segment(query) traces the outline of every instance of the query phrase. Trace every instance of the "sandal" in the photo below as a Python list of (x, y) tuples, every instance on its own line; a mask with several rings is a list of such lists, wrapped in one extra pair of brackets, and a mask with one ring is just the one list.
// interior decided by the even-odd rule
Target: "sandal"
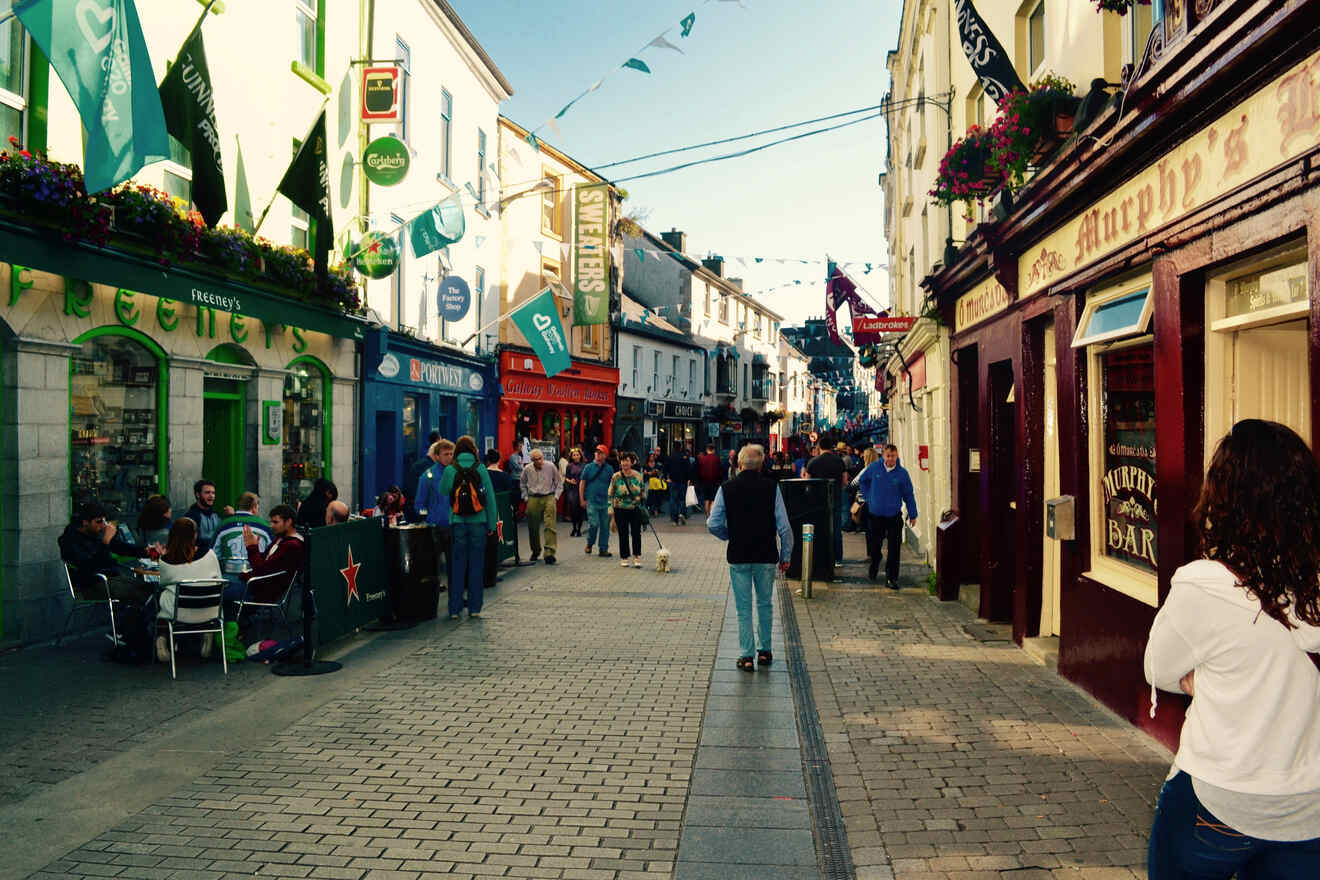
[(755, 671), (755, 666), (753, 658), (750, 656), (746, 656), (738, 659), (736, 663), (737, 668), (744, 671), (751, 672)]
[(772, 662), (773, 658), (772, 652), (768, 650), (759, 650), (756, 656), (758, 666), (770, 666)]

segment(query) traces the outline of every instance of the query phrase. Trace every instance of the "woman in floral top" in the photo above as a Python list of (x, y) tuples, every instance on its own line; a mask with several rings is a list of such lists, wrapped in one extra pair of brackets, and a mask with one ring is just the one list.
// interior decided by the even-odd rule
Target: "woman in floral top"
[(608, 496), (620, 541), (621, 567), (628, 567), (631, 535), (632, 565), (636, 568), (641, 568), (641, 509), (645, 502), (648, 489), (642, 475), (635, 468), (636, 456), (629, 451), (620, 455), (620, 471), (612, 477), (608, 491)]

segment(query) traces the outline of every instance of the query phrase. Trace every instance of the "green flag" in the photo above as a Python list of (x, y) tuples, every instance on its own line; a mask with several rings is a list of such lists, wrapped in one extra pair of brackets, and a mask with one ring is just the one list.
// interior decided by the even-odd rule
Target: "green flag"
[(640, 59), (634, 57), (627, 60), (621, 67), (637, 70), (643, 73), (650, 74), (651, 71), (648, 65)]
[(510, 317), (526, 339), (542, 364), (548, 378), (571, 367), (571, 359), (553, 290), (547, 286), (536, 296), (513, 312)]
[(330, 246), (333, 239), (333, 225), (331, 215), (331, 199), (329, 191), (328, 150), (326, 131), (326, 112), (323, 107), (316, 120), (300, 145), (276, 190), (316, 220), (314, 249), (315, 269), (319, 279), (325, 276)]
[(458, 242), (465, 233), (465, 219), (459, 194), (456, 192), (409, 222), (409, 237), (414, 257), (420, 257)]
[(83, 175), (88, 193), (98, 193), (132, 177), (144, 165), (168, 158), (169, 145), (161, 101), (133, 0), (22, 0), (13, 4), (14, 13), (55, 70), (77, 108), (87, 135)]
[(607, 184), (576, 184), (574, 191), (574, 307), (573, 324), (578, 325), (606, 324), (609, 320), (610, 262), (608, 239), (610, 224), (610, 200)]

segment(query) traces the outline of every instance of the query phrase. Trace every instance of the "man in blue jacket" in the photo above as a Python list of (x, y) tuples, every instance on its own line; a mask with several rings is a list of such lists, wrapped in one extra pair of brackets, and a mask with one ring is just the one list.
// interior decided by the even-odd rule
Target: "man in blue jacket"
[(882, 449), (882, 458), (865, 469), (859, 479), (859, 496), (866, 501), (868, 521), (869, 580), (875, 581), (884, 544), (887, 539), (889, 547), (886, 568), (887, 587), (898, 590), (899, 563), (903, 534), (902, 506), (906, 506), (909, 526), (915, 526), (918, 514), (911, 478), (908, 473), (898, 462), (898, 451), (896, 446), (889, 444)]

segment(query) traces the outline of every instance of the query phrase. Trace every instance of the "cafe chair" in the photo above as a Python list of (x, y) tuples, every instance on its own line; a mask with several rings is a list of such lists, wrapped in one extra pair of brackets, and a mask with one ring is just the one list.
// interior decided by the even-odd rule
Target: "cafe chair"
[(117, 630), (117, 625), (115, 617), (117, 601), (110, 596), (107, 575), (98, 572), (93, 575), (105, 595), (100, 598), (88, 598), (79, 594), (74, 585), (72, 565), (63, 562), (62, 566), (66, 575), (66, 582), (72, 602), (61, 634), (55, 643), (57, 647), (62, 643), (64, 637), (68, 635), (70, 622), (75, 611), (82, 607), (94, 608), (105, 602), (109, 610), (111, 633), (105, 635), (116, 646), (121, 643)]
[[(172, 678), (177, 678), (175, 658), (175, 636), (180, 635), (201, 635), (208, 637), (215, 632), (223, 635), (224, 629), (223, 610), (223, 595), (226, 582), (223, 578), (182, 581), (175, 584), (175, 600), (173, 614), (161, 619), (166, 623), (169, 635), (170, 659)], [(221, 647), (220, 652), (225, 675), (228, 673), (227, 652)], [(182, 622), (178, 619), (180, 612), (185, 610), (191, 612), (188, 616), (195, 619), (189, 622)]]
[(294, 634), (288, 618), (288, 608), (291, 597), (295, 589), (301, 582), (302, 572), (297, 572), (280, 598), (275, 602), (263, 602), (248, 598), (252, 586), (273, 579), (287, 576), (287, 572), (272, 572), (272, 573), (251, 578), (247, 582), (243, 597), (239, 600), (235, 621), (240, 623), (245, 608), (271, 609), (279, 614), (284, 628), (291, 638)]

